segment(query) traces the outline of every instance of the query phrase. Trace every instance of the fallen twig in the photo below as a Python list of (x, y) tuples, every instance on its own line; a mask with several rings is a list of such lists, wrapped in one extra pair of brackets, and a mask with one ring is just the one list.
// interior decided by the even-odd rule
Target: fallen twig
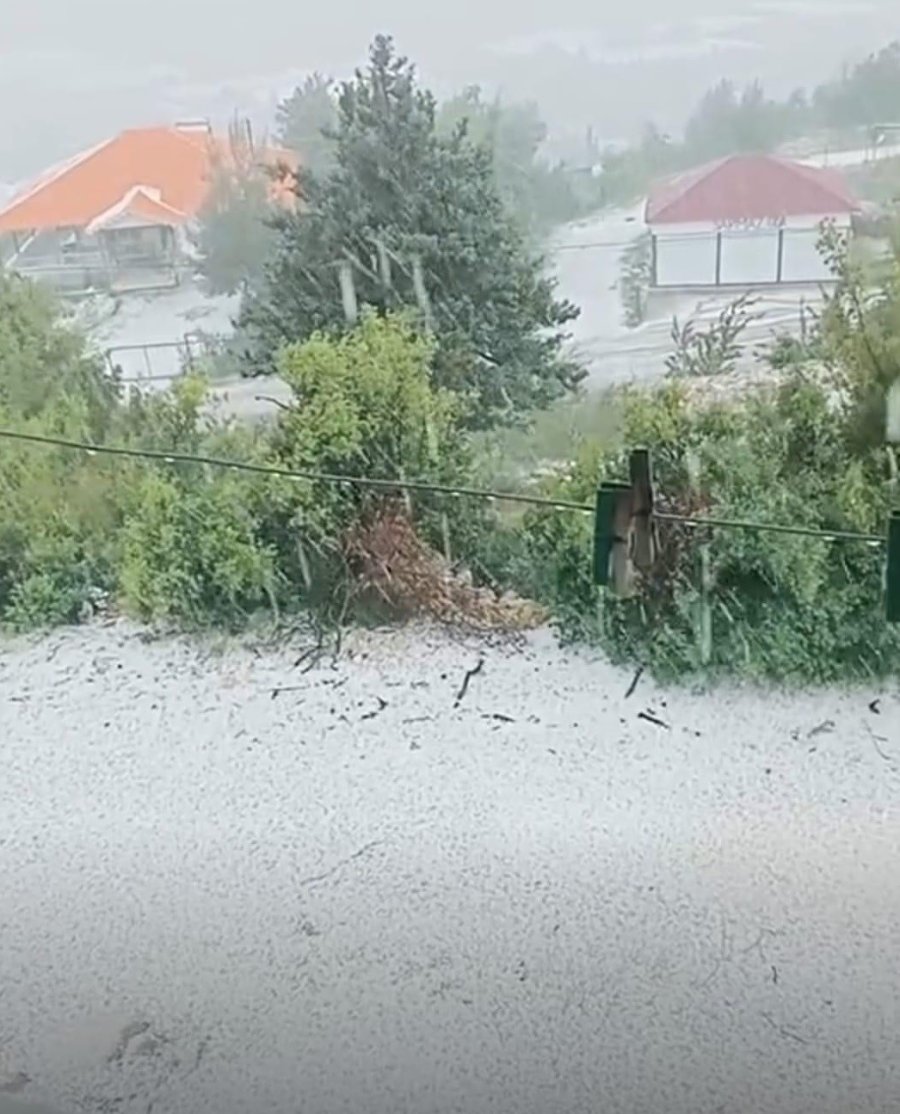
[(321, 651), (321, 639), (318, 644), (309, 648), (299, 655), (293, 664), (295, 669), (297, 668), (309, 659), (313, 657)]
[(830, 733), (835, 729), (835, 723), (831, 720), (826, 720), (816, 726), (809, 732), (807, 737), (811, 739), (819, 735)]
[(805, 1038), (789, 1029), (785, 1026), (776, 1022), (768, 1013), (763, 1013), (761, 1016), (777, 1033), (783, 1037), (805, 1045), (809, 1043)]
[(284, 686), (276, 687), (271, 690), (271, 699), (273, 700), (284, 693), (299, 691), (303, 690), (307, 686), (299, 685), (292, 685), (290, 686)]
[(361, 717), (361, 721), (372, 720), (388, 707), (388, 702), (381, 697), (377, 695), (378, 708), (371, 711), (365, 714)]
[(666, 723), (648, 711), (643, 711), (638, 713), (637, 718), (644, 720), (656, 726), (666, 730), (671, 730), (670, 725)]
[(866, 723), (866, 727), (870, 736), (873, 746), (880, 757), (891, 765), (895, 765), (895, 759), (889, 754), (884, 751), (879, 744), (881, 742), (887, 742), (886, 738), (876, 735)]
[(484, 665), (484, 659), (480, 658), (475, 666), (466, 672), (456, 698), (455, 704), (458, 706), (467, 694), (469, 685), (472, 679), (483, 671)]
[(258, 395), (254, 396), (254, 401), (263, 401), (272, 403), (281, 409), (290, 412), (292, 408), (291, 406), (271, 396), (263, 395)]
[(636, 671), (634, 676), (625, 694), (625, 699), (629, 698), (634, 694), (645, 668), (642, 664)]
[(365, 845), (352, 854), (341, 860), (329, 869), (323, 872), (300, 879), (295, 885), (299, 887), (315, 884), (329, 878), (353, 862), (366, 855), (375, 848), (382, 845), (384, 841), (376, 840)]

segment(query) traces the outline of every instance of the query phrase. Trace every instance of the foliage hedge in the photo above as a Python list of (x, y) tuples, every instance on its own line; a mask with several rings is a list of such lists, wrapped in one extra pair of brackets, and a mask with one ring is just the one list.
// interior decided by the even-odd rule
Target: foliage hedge
[[(883, 675), (900, 667), (900, 630), (885, 624), (882, 611), (884, 551), (867, 544), (752, 531), (660, 526), (662, 557), (658, 573), (637, 600), (598, 603), (585, 556), (591, 544), (592, 521), (583, 516), (541, 511), (528, 516), (515, 562), (519, 588), (548, 600), (566, 637), (598, 641), (617, 662), (643, 664), (662, 677), (732, 674), (790, 682), (818, 682)], [(890, 472), (884, 454), (858, 458), (847, 449), (847, 412), (830, 404), (826, 386), (795, 373), (778, 389), (726, 406), (695, 407), (682, 386), (673, 383), (657, 393), (632, 393), (625, 406), (625, 443), (651, 446), (662, 508), (687, 515), (707, 511), (722, 519), (790, 524), (814, 530), (881, 533), (891, 503)], [(567, 498), (590, 501), (599, 475), (627, 476), (626, 455), (617, 451), (582, 459), (559, 491)], [(711, 581), (707, 593), (712, 625), (712, 653), (706, 661), (701, 652), (699, 550), (708, 545)], [(700, 489), (692, 475), (699, 461)]]
[[(351, 575), (341, 540), (378, 505), (379, 495), (355, 487), (226, 471), (203, 465), (159, 464), (0, 440), (0, 623), (15, 630), (76, 621), (105, 606), (168, 625), (241, 627), (262, 611), (277, 619), (299, 611), (323, 610), (332, 615)], [(664, 558), (636, 601), (601, 601), (590, 577), (591, 517), (577, 512), (534, 510), (509, 520), (485, 502), (413, 493), (409, 507), (420, 534), (439, 550), (450, 539), (453, 558), (491, 586), (514, 589), (549, 606), (563, 638), (595, 640), (617, 662), (640, 664), (667, 678), (733, 675), (798, 683), (881, 676), (900, 666), (900, 631), (882, 621), (884, 549), (861, 542), (714, 528), (661, 527)], [(126, 396), (39, 290), (9, 277), (0, 279), (0, 427), (76, 439), (232, 457), (291, 468), (468, 485), (480, 483), (466, 398), (435, 385), (431, 372), (436, 342), (419, 332), (413, 317), (365, 314), (355, 331), (338, 338), (319, 336), (281, 350), (280, 371), (295, 399), (268, 427), (243, 428), (209, 417), (203, 382), (187, 378), (165, 393)], [(778, 385), (728, 402), (698, 404), (693, 379), (669, 379), (661, 388), (625, 391), (621, 399), (624, 429), (615, 443), (583, 443), (565, 475), (543, 485), (554, 496), (590, 503), (600, 477), (625, 475), (629, 447), (650, 447), (663, 508), (741, 520), (787, 523), (815, 530), (881, 533), (896, 496), (897, 457), (885, 444), (885, 394), (900, 375), (900, 260), (875, 287), (834, 248), (839, 282), (806, 345), (777, 347), (769, 359), (779, 367)], [(708, 588), (701, 594), (698, 564), (702, 545), (708, 556)], [(709, 654), (702, 652), (704, 606), (713, 625)]]

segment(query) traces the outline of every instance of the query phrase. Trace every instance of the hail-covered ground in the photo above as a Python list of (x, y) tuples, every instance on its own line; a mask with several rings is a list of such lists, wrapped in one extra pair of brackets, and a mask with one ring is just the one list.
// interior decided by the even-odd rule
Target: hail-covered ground
[(62, 632), (0, 647), (0, 1109), (129, 1114), (552, 1114), (885, 1114), (900, 1107), (896, 1004), (900, 997), (900, 703), (896, 687), (797, 694), (750, 690), (664, 691), (585, 652), (561, 649), (545, 631), (516, 644), (490, 644), (420, 627), (353, 635), (339, 657), (313, 664), (304, 644), (215, 646), (150, 636), (121, 622)]

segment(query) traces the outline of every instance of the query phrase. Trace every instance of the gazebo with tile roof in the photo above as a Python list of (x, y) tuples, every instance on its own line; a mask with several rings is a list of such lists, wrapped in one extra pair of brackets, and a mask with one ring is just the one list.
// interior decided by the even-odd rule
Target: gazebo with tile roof
[(826, 282), (831, 276), (817, 248), (823, 222), (829, 221), (846, 230), (860, 206), (838, 173), (771, 155), (739, 155), (721, 159), (659, 183), (646, 202), (645, 219), (651, 238), (654, 288), (749, 288), (789, 283), (800, 284)]
[[(190, 227), (196, 222), (209, 195), (216, 166), (233, 164), (238, 155), (233, 140), (214, 136), (207, 125), (129, 129), (47, 171), (0, 207), (0, 235), (13, 245), (6, 264), (28, 273), (56, 278), (59, 285), (92, 284), (92, 277), (105, 270), (171, 267), (187, 251)], [(267, 147), (249, 154), (260, 166), (297, 168), (296, 158), (288, 151)], [(283, 196), (284, 188), (273, 180), (273, 195)]]

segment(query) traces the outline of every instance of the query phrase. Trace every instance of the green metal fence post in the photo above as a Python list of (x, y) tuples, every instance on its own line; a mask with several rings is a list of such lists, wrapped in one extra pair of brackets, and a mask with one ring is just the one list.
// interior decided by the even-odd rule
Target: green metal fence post
[(895, 510), (891, 512), (888, 525), (887, 549), (886, 592), (886, 618), (888, 622), (895, 623), (900, 622), (900, 511)]
[(596, 497), (593, 554), (593, 576), (595, 584), (602, 586), (608, 586), (613, 578), (613, 559), (616, 547), (627, 543), (627, 531), (622, 533), (621, 524), (623, 501), (630, 500), (631, 484), (604, 481), (598, 488)]

